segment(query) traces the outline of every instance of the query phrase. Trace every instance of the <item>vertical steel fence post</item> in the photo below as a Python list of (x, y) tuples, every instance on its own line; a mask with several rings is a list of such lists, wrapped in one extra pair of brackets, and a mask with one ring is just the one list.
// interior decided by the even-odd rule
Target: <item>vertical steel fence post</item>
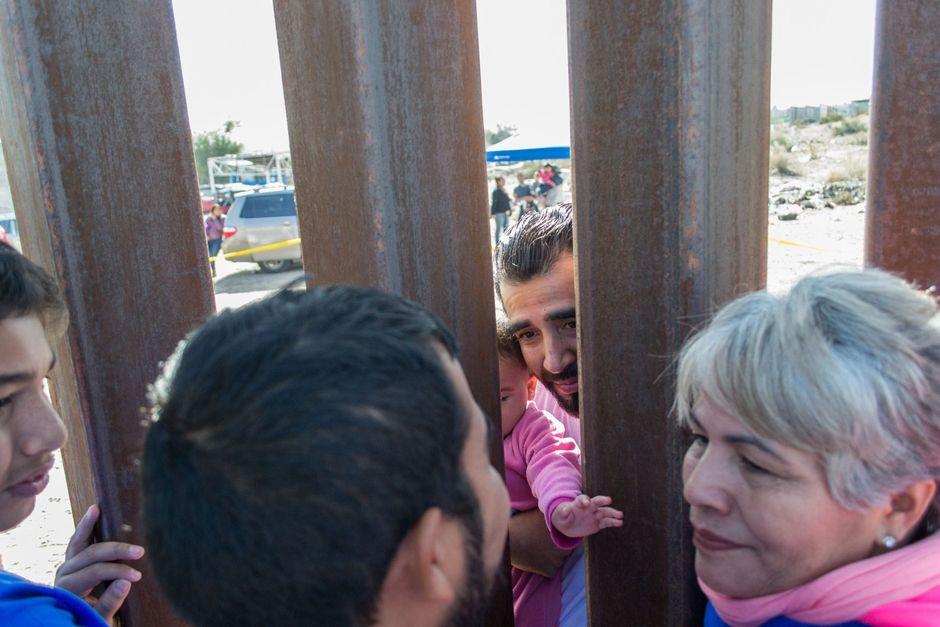
[[(0, 4), (0, 134), (26, 253), (60, 278), (72, 318), (68, 335), (54, 345), (60, 359), (51, 388), (73, 438), (64, 455), (74, 515), (78, 518), (92, 501), (100, 502), (103, 514), (100, 530), (103, 539), (139, 542), (139, 462), (145, 432), (142, 413), (147, 387), (178, 341), (213, 310), (206, 246), (199, 222), (197, 184), (170, 0), (52, 2), (9, 0)], [(136, 584), (121, 613), (122, 624), (165, 626), (178, 623), (144, 563), (144, 580)]]
[(893, 2), (880, 0), (877, 10), (874, 79), (871, 106), (871, 132), (868, 183), (868, 205), (866, 219), (866, 263), (893, 271), (925, 287), (940, 286), (940, 38), (940, 3), (927, 0)]
[(672, 0), (641, 0), (630, 3), (596, 0), (568, 4), (580, 368), (581, 410), (587, 490), (611, 495), (625, 511), (625, 527), (590, 537), (587, 554), (589, 613), (591, 625), (701, 625), (702, 601), (693, 577), (691, 536), (682, 499), (680, 468), (685, 443), (670, 414), (673, 392), (672, 362), (689, 330), (716, 307), (742, 291), (763, 287), (766, 277), (769, 114), (770, 0), (752, 2)]
[[(470, 0), (406, 0), (380, 3), (367, 0), (274, 0), (305, 269), (315, 284), (349, 283), (376, 287), (403, 294), (432, 309), (455, 331), (461, 346), (463, 363), (471, 388), (484, 411), (499, 423), (495, 342), (494, 304), (486, 197), (482, 110), (475, 4)], [(494, 608), (493, 625), (512, 621), (505, 591)], [(501, 468), (501, 446), (493, 446), (494, 464)]]

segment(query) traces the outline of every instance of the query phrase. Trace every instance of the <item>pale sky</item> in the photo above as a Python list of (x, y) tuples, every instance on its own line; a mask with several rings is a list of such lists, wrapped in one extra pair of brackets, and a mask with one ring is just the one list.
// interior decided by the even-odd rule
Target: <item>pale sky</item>
[[(217, 128), (228, 118), (242, 122), (234, 136), (250, 150), (286, 150), (289, 146), (272, 4), (271, 0), (173, 0), (190, 122), (195, 132)], [(498, 122), (523, 128), (558, 123), (568, 118), (567, 41), (565, 0), (477, 0), (484, 116), (485, 127), (495, 129)], [(771, 103), (779, 107), (808, 104), (836, 104), (870, 96), (871, 89), (875, 0), (774, 0), (773, 8)], [(518, 88), (523, 80), (532, 86), (527, 93)], [(544, 68), (553, 68), (546, 79)]]

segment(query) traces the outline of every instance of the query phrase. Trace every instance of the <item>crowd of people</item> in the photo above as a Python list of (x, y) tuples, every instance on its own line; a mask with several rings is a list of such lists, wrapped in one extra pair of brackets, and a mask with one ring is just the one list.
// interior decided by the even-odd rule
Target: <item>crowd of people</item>
[[(509, 224), (509, 219), (514, 216), (516, 221), (526, 214), (541, 208), (558, 204), (563, 201), (563, 179), (557, 166), (547, 163), (534, 172), (532, 183), (528, 182), (524, 174), (520, 172), (516, 174), (518, 184), (513, 190), (512, 200), (505, 189), (506, 182), (504, 176), (497, 176), (494, 180), (494, 186), (491, 197), (490, 214), (494, 222), (494, 245), (498, 245), (499, 240)], [(516, 210), (512, 210), (514, 201)]]
[[(501, 414), (499, 424), (488, 421), (470, 391), (453, 334), (435, 315), (405, 298), (365, 288), (325, 286), (303, 292), (284, 290), (262, 301), (217, 314), (182, 342), (153, 388), (143, 467), (143, 520), (147, 554), (163, 591), (181, 616), (196, 626), (235, 625), (481, 625), (508, 539), (517, 626), (586, 625), (585, 576), (581, 538), (630, 524), (631, 511), (606, 496), (583, 494), (580, 466), (579, 384), (572, 206), (552, 205), (525, 213), (496, 241), (495, 266)], [(940, 316), (936, 298), (885, 272), (872, 269), (807, 276), (783, 296), (755, 291), (725, 306), (685, 344), (677, 361), (674, 416), (663, 416), (691, 434), (682, 469), (699, 585), (710, 602), (702, 623), (711, 626), (855, 625), (927, 627), (940, 625)], [(0, 244), (0, 476), (0, 528), (9, 529), (28, 516), (66, 431), (41, 386), (55, 360), (48, 341), (68, 323), (58, 286), (42, 269)], [(54, 587), (37, 586), (0, 570), (0, 624), (99, 625), (110, 619), (141, 574), (130, 565), (145, 549), (120, 543), (88, 544), (98, 510), (93, 507), (79, 524)], [(505, 476), (490, 464), (488, 443), (495, 424), (502, 425)], [(514, 194), (526, 209), (535, 194)]]

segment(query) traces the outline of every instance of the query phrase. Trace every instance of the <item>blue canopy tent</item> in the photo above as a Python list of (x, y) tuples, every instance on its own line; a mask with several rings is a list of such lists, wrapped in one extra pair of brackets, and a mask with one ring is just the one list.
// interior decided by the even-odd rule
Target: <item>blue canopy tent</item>
[(567, 128), (563, 129), (554, 129), (550, 132), (535, 133), (528, 131), (520, 132), (489, 147), (486, 153), (487, 162), (496, 164), (524, 161), (548, 161), (554, 159), (565, 159), (570, 158), (570, 141)]

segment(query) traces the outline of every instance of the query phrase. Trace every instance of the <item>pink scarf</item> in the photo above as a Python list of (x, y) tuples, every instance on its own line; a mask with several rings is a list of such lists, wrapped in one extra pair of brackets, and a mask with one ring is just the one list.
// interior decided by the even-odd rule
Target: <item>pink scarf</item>
[[(781, 615), (799, 622), (821, 625), (860, 620), (872, 624), (921, 626), (940, 625), (940, 599), (934, 590), (940, 586), (940, 532), (929, 537), (906, 547), (836, 569), (807, 584), (785, 592), (749, 599), (733, 599), (713, 590), (699, 580), (699, 584), (723, 620), (733, 627), (755, 627)], [(924, 602), (920, 612), (908, 602), (920, 596)], [(870, 617), (879, 621), (866, 621), (866, 614), (873, 610)], [(904, 611), (904, 622), (894, 622)]]

